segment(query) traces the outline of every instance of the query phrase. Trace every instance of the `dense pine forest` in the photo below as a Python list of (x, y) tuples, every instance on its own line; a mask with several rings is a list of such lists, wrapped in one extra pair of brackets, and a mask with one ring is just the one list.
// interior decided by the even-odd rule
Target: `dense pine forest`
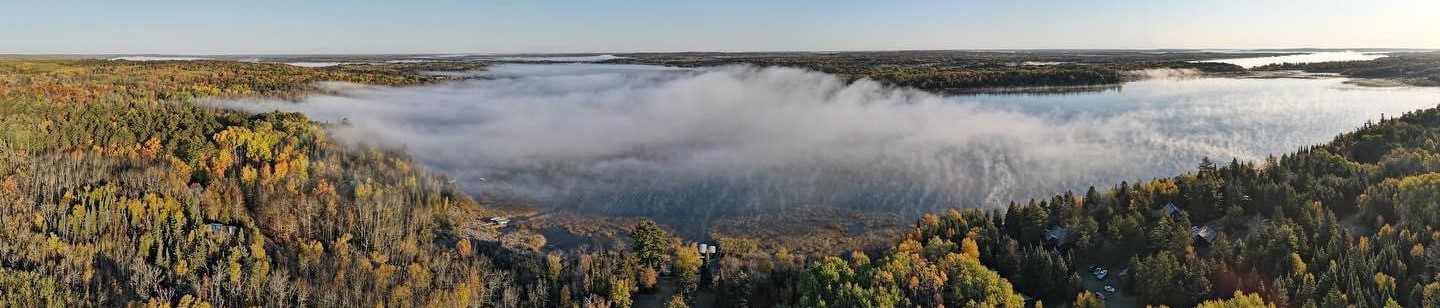
[[(716, 255), (698, 254), (696, 240), (669, 236), (665, 226), (643, 221), (621, 239), (627, 249), (596, 251), (540, 251), (502, 247), (475, 226), (489, 206), (465, 194), (442, 175), (423, 169), (398, 150), (352, 146), (326, 136), (325, 126), (296, 113), (248, 114), (205, 107), (203, 99), (219, 97), (293, 98), (313, 93), (315, 82), (333, 81), (406, 86), (439, 80), (417, 70), (462, 69), (470, 66), (344, 65), (324, 68), (218, 61), (0, 60), (0, 244), (0, 306), (38, 307), (107, 306), (182, 307), (377, 307), (775, 307), (1098, 307), (1121, 302), (1174, 307), (1440, 307), (1440, 107), (1375, 121), (1326, 143), (1259, 162), (1202, 160), (1194, 171), (1174, 177), (1123, 183), (1012, 204), (1004, 211), (969, 209), (924, 215), (889, 248), (838, 255), (803, 254), (769, 243), (725, 241)], [(1115, 287), (1119, 292), (1090, 292), (1095, 283)]]

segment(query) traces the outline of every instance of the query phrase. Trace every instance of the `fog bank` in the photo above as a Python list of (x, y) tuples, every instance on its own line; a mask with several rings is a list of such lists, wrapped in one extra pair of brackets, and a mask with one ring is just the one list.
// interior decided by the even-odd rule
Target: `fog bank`
[(603, 55), (587, 56), (530, 56), (500, 57), (494, 58), (492, 60), (512, 62), (595, 62), (627, 58), (608, 54)]
[(1266, 57), (1246, 58), (1223, 59), (1200, 61), (1198, 62), (1211, 62), (1235, 64), (1247, 68), (1252, 68), (1272, 64), (1297, 63), (1331, 62), (1336, 61), (1360, 61), (1377, 59), (1388, 55), (1380, 53), (1365, 53), (1350, 51), (1343, 52), (1319, 52), (1291, 55)]
[[(1161, 80), (1133, 83), (1118, 92), (1055, 96), (993, 95), (946, 97), (911, 89), (895, 88), (864, 80), (850, 83), (831, 75), (797, 69), (738, 66), (697, 69), (681, 69), (634, 65), (567, 64), (563, 65), (499, 65), (487, 72), (491, 78), (406, 88), (330, 85), (341, 95), (313, 96), (301, 102), (220, 102), (229, 107), (259, 112), (277, 109), (302, 112), (320, 121), (351, 123), (333, 127), (333, 135), (350, 143), (401, 146), (432, 170), (449, 174), (471, 193), (501, 192), (548, 207), (615, 214), (670, 215), (712, 215), (765, 212), (777, 208), (815, 204), (913, 214), (951, 207), (1000, 206), (1009, 201), (1128, 180), (1172, 175), (1195, 166), (1200, 157), (1255, 159), (1327, 139), (1383, 112), (1397, 113), (1434, 104), (1435, 92), (1342, 89), (1339, 81), (1207, 79)], [(1351, 104), (1380, 97), (1401, 101), (1394, 104)]]

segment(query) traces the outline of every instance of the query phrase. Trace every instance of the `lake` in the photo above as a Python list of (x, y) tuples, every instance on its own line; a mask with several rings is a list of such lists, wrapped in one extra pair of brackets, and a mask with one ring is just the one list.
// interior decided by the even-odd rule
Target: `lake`
[(499, 65), (484, 73), (488, 78), (413, 87), (341, 87), (339, 95), (313, 96), (301, 102), (239, 102), (226, 105), (251, 111), (286, 110), (304, 112), (321, 121), (347, 120), (350, 124), (333, 126), (331, 135), (349, 142), (402, 147), (428, 168), (451, 176), (472, 193), (491, 193), (552, 208), (616, 215), (707, 217), (768, 212), (782, 208), (818, 204), (913, 215), (955, 207), (1002, 207), (1006, 202), (1129, 181), (1168, 177), (1193, 169), (1204, 156), (1226, 163), (1232, 158), (1254, 161), (1329, 140), (1384, 115), (1394, 116), (1440, 103), (1440, 91), (1426, 88), (1367, 88), (1343, 84), (1344, 79), (1226, 78), (1149, 79), (1129, 83), (1110, 91), (1043, 95), (1009, 94), (946, 96), (863, 81), (850, 84), (835, 76), (799, 69), (740, 66), (688, 69), (633, 65), (578, 64)]

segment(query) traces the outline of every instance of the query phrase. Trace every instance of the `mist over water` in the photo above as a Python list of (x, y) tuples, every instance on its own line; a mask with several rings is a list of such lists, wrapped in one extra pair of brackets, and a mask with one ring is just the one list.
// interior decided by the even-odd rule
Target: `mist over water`
[(1193, 168), (1201, 158), (1258, 160), (1332, 138), (1383, 114), (1393, 115), (1440, 104), (1440, 91), (1412, 88), (1361, 88), (1342, 84), (1342, 79), (1249, 79), (1215, 78), (1155, 79), (1129, 83), (1117, 91), (1056, 95), (979, 95), (950, 97), (863, 81), (848, 83), (831, 75), (796, 69), (741, 66), (683, 69), (632, 65), (560, 64), (552, 65), (499, 65), (486, 73), (490, 78), (404, 88), (353, 86), (335, 87), (340, 95), (313, 96), (301, 102), (220, 102), (229, 107), (252, 111), (286, 110), (303, 112), (320, 121), (348, 119), (351, 124), (335, 126), (332, 134), (350, 143), (401, 146), (432, 170), (450, 175), (471, 193), (498, 192), (550, 208), (622, 215), (699, 216), (765, 212), (786, 207), (820, 204), (912, 215), (952, 207), (995, 207), (1016, 200), (1152, 177), (1168, 177)]
[(1361, 61), (1378, 59), (1388, 55), (1377, 53), (1365, 53), (1350, 51), (1342, 52), (1320, 52), (1290, 55), (1267, 57), (1224, 59), (1201, 61), (1199, 62), (1213, 62), (1234, 64), (1247, 68), (1252, 68), (1272, 64), (1297, 63), (1331, 62), (1336, 61)]

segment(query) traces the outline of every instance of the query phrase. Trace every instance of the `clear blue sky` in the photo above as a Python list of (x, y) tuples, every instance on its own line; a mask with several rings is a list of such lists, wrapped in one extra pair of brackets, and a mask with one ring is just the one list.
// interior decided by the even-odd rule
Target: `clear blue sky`
[(1329, 0), (1215, 0), (1211, 1), (1137, 0), (1044, 1), (1028, 0), (948, 1), (821, 1), (799, 0), (759, 1), (594, 1), (497, 0), (447, 1), (375, 1), (291, 0), (226, 1), (0, 0), (0, 53), (163, 53), (167, 54), (559, 52), (851, 50), (1065, 48), (1131, 48), (1440, 47), (1440, 0), (1333, 1)]

